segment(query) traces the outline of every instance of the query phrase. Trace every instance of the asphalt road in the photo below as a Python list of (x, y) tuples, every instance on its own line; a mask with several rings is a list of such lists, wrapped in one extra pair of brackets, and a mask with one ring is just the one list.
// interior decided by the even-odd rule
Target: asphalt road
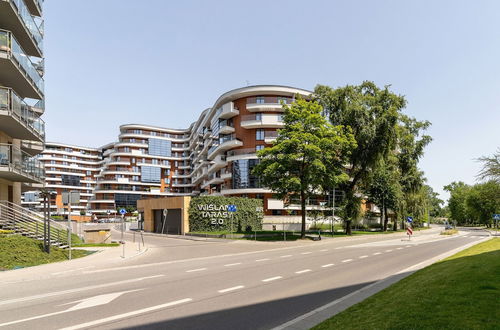
[(170, 238), (144, 237), (151, 247), (147, 253), (124, 263), (79, 269), (29, 281), (0, 283), (0, 329), (125, 329), (270, 329), (359, 289), (443, 253), (487, 237), (487, 232), (472, 231), (460, 236), (444, 237), (431, 230), (420, 232), (409, 242), (404, 235), (376, 235), (343, 239), (325, 239), (320, 242), (301, 242), (273, 243), (238, 241), (195, 241)]

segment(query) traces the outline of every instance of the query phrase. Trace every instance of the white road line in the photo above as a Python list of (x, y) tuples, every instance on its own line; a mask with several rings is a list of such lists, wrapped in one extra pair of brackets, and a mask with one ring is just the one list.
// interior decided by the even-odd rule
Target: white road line
[(256, 262), (267, 261), (271, 259), (267, 258), (262, 258), (264, 259), (259, 259), (255, 260)]
[(408, 245), (404, 247), (409, 248), (412, 247), (410, 246), (412, 245)]
[(61, 291), (53, 292), (31, 296), (19, 298), (8, 300), (0, 301), (0, 305), (4, 305), (21, 302), (45, 298), (55, 296), (67, 294), (89, 290), (102, 288), (110, 286), (114, 286), (118, 285), (125, 284), (151, 279), (166, 276), (160, 273), (160, 275), (156, 275), (127, 280), (108, 283), (78, 288)]
[(326, 264), (324, 265), (323, 265), (320, 267), (325, 268), (330, 267), (335, 265), (333, 264)]
[(303, 252), (300, 254), (305, 255), (310, 254), (313, 252)]
[(346, 259), (341, 261), (344, 263), (349, 262), (353, 260), (354, 259)]
[(74, 269), (68, 270), (59, 272), (51, 273), (51, 275), (59, 275), (67, 273), (74, 272), (80, 270), (88, 269), (93, 268), (95, 268), (95, 266), (87, 266), (89, 267), (85, 267)]
[(208, 268), (199, 268), (197, 269), (193, 269), (185, 271), (188, 273), (193, 272), (197, 272), (206, 270)]
[(240, 262), (241, 263), (236, 263), (226, 264), (223, 266), (228, 267), (239, 265), (242, 263)]
[(100, 324), (109, 322), (121, 319), (132, 317), (136, 315), (158, 310), (192, 301), (192, 298), (187, 298), (163, 304), (142, 309), (136, 310), (131, 312), (120, 314), (105, 318), (96, 320), (89, 322), (68, 327), (60, 330), (75, 330), (79, 329), (92, 327)]
[(292, 257), (292, 255), (282, 255), (284, 256), (279, 256), (282, 258)]
[(309, 272), (312, 270), (310, 269), (305, 269), (303, 270), (294, 272), (297, 274), (300, 274)]
[(387, 249), (389, 250), (385, 250), (385, 252), (392, 252), (394, 250), (391, 249)]
[(282, 276), (275, 276), (277, 277), (273, 277), (262, 280), (262, 282), (268, 282), (280, 279), (282, 279)]
[(373, 253), (373, 255), (380, 255), (382, 253), (380, 252), (375, 252), (377, 253)]
[(224, 293), (240, 289), (244, 288), (244, 286), (242, 285), (233, 287), (225, 289), (224, 289), (217, 291), (220, 293)]
[(358, 257), (361, 259), (369, 257), (367, 256), (369, 255), (365, 255)]
[(325, 252), (329, 250), (327, 249), (324, 249), (320, 250), (320, 252)]
[(404, 249), (402, 247), (398, 247), (397, 250), (399, 250)]

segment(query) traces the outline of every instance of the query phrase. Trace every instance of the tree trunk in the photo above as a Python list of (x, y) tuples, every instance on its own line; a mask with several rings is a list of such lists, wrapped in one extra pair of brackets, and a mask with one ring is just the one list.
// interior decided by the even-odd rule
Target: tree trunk
[(304, 239), (305, 237), (306, 216), (306, 199), (304, 191), (301, 191), (301, 209), (302, 215), (301, 234), (301, 239)]
[(393, 223), (393, 231), (397, 231), (397, 216), (395, 216)]
[(352, 235), (351, 227), (351, 223), (352, 221), (350, 220), (346, 220), (345, 223), (345, 227), (346, 225), (345, 231), (346, 235)]
[(387, 231), (388, 218), (387, 213), (387, 209), (384, 205), (384, 221), (383, 230), (384, 232)]
[(384, 224), (385, 216), (385, 208), (383, 198), (382, 201), (382, 206), (380, 210), (381, 212), (380, 224), (382, 228), (382, 229), (384, 232), (386, 228)]

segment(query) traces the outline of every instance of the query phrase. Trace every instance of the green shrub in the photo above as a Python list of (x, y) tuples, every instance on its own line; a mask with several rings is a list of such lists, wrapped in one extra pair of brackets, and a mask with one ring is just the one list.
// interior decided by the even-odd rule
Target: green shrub
[[(210, 196), (199, 196), (191, 199), (189, 210), (189, 224), (191, 232), (224, 231), (251, 231), (262, 229), (263, 211), (263, 202), (259, 199), (255, 199), (236, 197)], [(229, 205), (236, 205), (236, 212), (230, 212), (227, 210)]]

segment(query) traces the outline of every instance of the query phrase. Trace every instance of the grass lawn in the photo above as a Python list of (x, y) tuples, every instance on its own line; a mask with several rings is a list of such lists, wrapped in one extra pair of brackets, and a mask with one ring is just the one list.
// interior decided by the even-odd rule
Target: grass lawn
[(500, 238), (495, 238), (465, 250), (446, 259), (421, 270), (380, 292), (338, 314), (313, 328), (314, 330), (327, 329), (500, 329)]
[[(0, 270), (7, 270), (22, 267), (27, 267), (42, 264), (66, 260), (68, 259), (68, 252), (69, 251), (52, 246), (50, 254), (43, 252), (43, 242), (18, 235), (4, 236), (0, 234)], [(81, 250), (72, 250), (72, 258), (78, 258), (90, 254), (90, 252)]]

